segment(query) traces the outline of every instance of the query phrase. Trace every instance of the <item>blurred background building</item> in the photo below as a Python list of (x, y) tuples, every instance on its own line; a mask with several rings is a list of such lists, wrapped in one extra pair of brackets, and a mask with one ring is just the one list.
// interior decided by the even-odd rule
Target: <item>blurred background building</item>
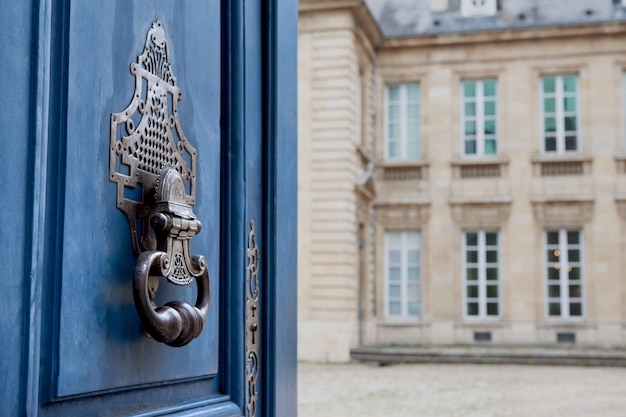
[(300, 0), (299, 33), (299, 355), (302, 360), (349, 361), (351, 347), (382, 345), (450, 345), (484, 343), (496, 345), (549, 346), (565, 342), (578, 347), (626, 346), (626, 82), (626, 0)]

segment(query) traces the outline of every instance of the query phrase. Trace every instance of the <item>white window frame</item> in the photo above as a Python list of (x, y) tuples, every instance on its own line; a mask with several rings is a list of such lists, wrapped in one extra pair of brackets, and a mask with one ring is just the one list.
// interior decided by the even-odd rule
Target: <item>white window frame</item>
[[(499, 128), (498, 115), (499, 111), (498, 88), (498, 80), (495, 78), (473, 79), (465, 79), (460, 82), (461, 100), (461, 124), (460, 128), (461, 146), (460, 154), (465, 158), (496, 157), (499, 153), (500, 148), (499, 139)], [(495, 101), (495, 113), (493, 117), (495, 124), (495, 136), (496, 152), (493, 154), (485, 154), (485, 135), (484, 130), (485, 120), (484, 107), (485, 103), (484, 86), (484, 81), (494, 80), (496, 91), (494, 99)], [(465, 132), (466, 115), (465, 110), (465, 104), (473, 100), (476, 104), (474, 119), (476, 123), (476, 132), (475, 136), (476, 144), (476, 154), (471, 154), (466, 153), (465, 144), (466, 133)], [(464, 82), (476, 82), (476, 93), (474, 100), (468, 99), (465, 95)]]
[[(544, 310), (546, 319), (550, 321), (584, 321), (586, 316), (585, 276), (584, 257), (584, 234), (582, 229), (563, 229), (553, 228), (543, 230), (543, 244), (544, 298)], [(548, 259), (548, 254), (549, 246), (547, 240), (548, 232), (556, 232), (557, 230), (559, 234), (559, 242), (557, 248), (560, 252), (558, 261), (559, 277), (558, 283), (559, 287), (559, 297), (550, 297), (549, 288), (550, 283), (556, 281), (549, 281), (548, 268), (556, 266), (555, 262), (550, 263)], [(567, 267), (572, 265), (568, 260), (568, 249), (579, 249), (580, 262), (575, 262), (580, 269), (580, 277), (578, 284), (569, 280)], [(551, 300), (557, 300), (560, 304), (560, 316), (550, 316), (549, 307)], [(569, 305), (572, 301), (574, 302), (579, 301), (581, 305), (581, 316), (571, 316)], [(579, 244), (569, 244), (567, 240), (567, 232), (577, 232), (579, 235)], [(569, 293), (569, 285), (580, 285), (580, 297), (570, 298)]]
[[(575, 73), (566, 73), (564, 74), (547, 74), (540, 76), (539, 82), (541, 118), (541, 130), (540, 145), (541, 153), (547, 155), (577, 154), (582, 152), (582, 143), (580, 110), (581, 106), (580, 93), (580, 75)], [(575, 115), (576, 119), (576, 150), (566, 150), (565, 145), (566, 137), (564, 123), (565, 114), (564, 107), (564, 92), (563, 77), (574, 76), (576, 79), (576, 91), (575, 93), (576, 107)], [(549, 98), (544, 91), (543, 82), (544, 77), (555, 77), (555, 93), (546, 93), (551, 96), (554, 95), (555, 103), (556, 133), (556, 151), (547, 151), (545, 145), (545, 135), (546, 137), (545, 123), (546, 113), (544, 105), (544, 99)]]
[[(502, 319), (502, 296), (501, 273), (501, 233), (497, 230), (467, 230), (462, 233), (462, 265), (463, 287), (463, 317), (465, 321), (497, 321)], [(467, 275), (467, 268), (471, 265), (467, 261), (467, 233), (477, 233), (477, 246), (471, 246), (478, 250), (478, 261), (476, 265), (478, 272), (478, 278), (477, 282), (478, 290), (478, 304), (479, 310), (478, 315), (468, 315), (468, 298), (467, 289), (469, 281)], [(495, 264), (486, 262), (486, 251), (494, 249), (497, 251), (497, 261)], [(498, 297), (495, 299), (487, 297), (487, 285), (497, 285), (498, 291)], [(498, 308), (498, 315), (487, 315), (487, 302), (497, 302)], [(487, 281), (487, 268), (493, 268), (494, 266), (497, 270), (497, 280), (493, 281)], [(497, 245), (486, 245), (486, 233), (495, 233), (497, 237)]]
[[(384, 136), (384, 159), (388, 161), (401, 161), (405, 160), (410, 161), (419, 160), (422, 158), (421, 115), (421, 102), (422, 90), (420, 82), (413, 82), (409, 83), (389, 84), (385, 86), (384, 93)], [(392, 158), (389, 154), (389, 107), (390, 103), (389, 94), (390, 87), (399, 87), (400, 91), (400, 99), (399, 103), (400, 111), (400, 136), (398, 140), (400, 145), (400, 155)], [(417, 118), (418, 124), (418, 152), (417, 156), (411, 157), (408, 156), (408, 139), (407, 135), (408, 113), (408, 98), (407, 87), (410, 85), (417, 85), (418, 89), (418, 98), (417, 102), (418, 110)]]
[[(384, 314), (386, 321), (420, 321), (423, 311), (422, 292), (423, 284), (423, 261), (421, 232), (414, 230), (399, 231), (393, 230), (385, 232), (384, 241), (384, 295), (383, 299), (384, 305)], [(395, 314), (390, 314), (390, 279), (389, 275), (390, 263), (390, 251), (393, 249), (399, 249), (401, 253), (400, 268), (400, 298), (401, 312), (399, 315)], [(408, 261), (408, 251), (412, 249), (419, 251), (419, 258), (417, 266), (419, 270), (418, 293), (415, 300), (419, 302), (419, 311), (417, 315), (410, 315), (408, 306), (410, 299), (409, 300)], [(399, 248), (391, 247), (389, 239), (391, 234), (399, 234), (401, 242)], [(408, 240), (409, 235), (417, 235), (418, 246), (413, 248), (408, 247)]]

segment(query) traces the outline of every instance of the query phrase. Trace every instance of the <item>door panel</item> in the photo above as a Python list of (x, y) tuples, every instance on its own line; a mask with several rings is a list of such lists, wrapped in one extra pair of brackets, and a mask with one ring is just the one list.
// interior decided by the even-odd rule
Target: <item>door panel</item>
[[(217, 372), (218, 350), (219, 239), (220, 145), (219, 121), (220, 109), (220, 50), (220, 29), (219, 12), (214, 3), (199, 1), (192, 2), (154, 1), (119, 2), (109, 7), (106, 2), (95, 8), (92, 1), (72, 1), (69, 16), (69, 34), (65, 184), (61, 280), (58, 307), (58, 374), (57, 397), (158, 382), (213, 375)], [(174, 75), (184, 95), (178, 106), (181, 125), (189, 141), (197, 150), (197, 184), (195, 212), (204, 228), (191, 242), (192, 253), (206, 256), (212, 287), (212, 305), (203, 333), (189, 345), (176, 349), (144, 338), (134, 306), (131, 285), (135, 261), (127, 220), (115, 205), (116, 185), (109, 181), (109, 144), (110, 114), (125, 109), (134, 94), (135, 80), (128, 67), (142, 52), (147, 32), (155, 18), (161, 19), (168, 42), (168, 52)], [(162, 280), (158, 294), (163, 301), (182, 300), (192, 303), (195, 298), (195, 285), (176, 287)]]

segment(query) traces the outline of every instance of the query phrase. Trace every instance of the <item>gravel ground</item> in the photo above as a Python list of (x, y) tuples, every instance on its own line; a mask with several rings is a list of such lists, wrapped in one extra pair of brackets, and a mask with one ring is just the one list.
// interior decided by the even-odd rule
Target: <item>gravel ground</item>
[(626, 368), (496, 365), (443, 365), (437, 364), (380, 366), (359, 364), (328, 365), (322, 364), (300, 364), (298, 371), (299, 417), (516, 417), (626, 417)]

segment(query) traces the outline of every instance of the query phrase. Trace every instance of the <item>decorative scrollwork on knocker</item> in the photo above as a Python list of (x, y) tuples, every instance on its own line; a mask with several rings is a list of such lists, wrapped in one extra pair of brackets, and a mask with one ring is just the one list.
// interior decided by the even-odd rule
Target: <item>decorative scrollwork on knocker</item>
[(250, 231), (248, 237), (247, 256), (248, 262), (246, 274), (246, 302), (247, 306), (246, 329), (246, 377), (247, 381), (246, 394), (247, 401), (246, 405), (247, 417), (255, 417), (257, 412), (258, 392), (258, 378), (260, 370), (259, 352), (260, 338), (259, 316), (260, 310), (260, 295), (259, 278), (258, 274), (259, 270), (259, 249), (257, 243), (255, 228), (255, 223), (252, 219), (250, 222)]
[[(208, 314), (210, 299), (210, 281), (205, 258), (200, 255), (190, 255), (189, 241), (201, 231), (202, 225), (193, 212), (196, 190), (196, 151), (186, 138), (180, 124), (177, 103), (183, 98), (169, 60), (167, 40), (161, 22), (156, 19), (148, 31), (143, 52), (129, 68), (135, 79), (135, 88), (131, 102), (124, 111), (111, 114), (109, 179), (117, 184), (117, 206), (125, 215), (129, 224), (132, 246), (137, 259), (133, 281), (135, 304), (147, 336), (171, 346), (184, 346), (201, 333)], [(156, 308), (154, 301), (160, 278), (165, 276), (169, 282), (176, 285), (187, 285), (196, 280), (198, 288), (196, 303), (192, 306), (178, 300)]]

